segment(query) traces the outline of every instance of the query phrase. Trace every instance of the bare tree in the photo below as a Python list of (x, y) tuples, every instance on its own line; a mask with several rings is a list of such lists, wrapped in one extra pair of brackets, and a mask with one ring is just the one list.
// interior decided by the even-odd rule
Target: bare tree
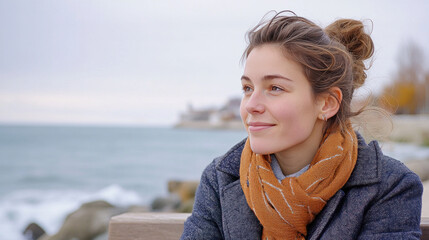
[(429, 81), (426, 79), (429, 74), (425, 72), (424, 63), (424, 54), (421, 48), (414, 42), (410, 41), (400, 49), (398, 57), (398, 66), (397, 71), (392, 78), (392, 83), (385, 87), (382, 93), (381, 99), (385, 102), (381, 103), (391, 109), (396, 109), (396, 114), (415, 114), (429, 111)]

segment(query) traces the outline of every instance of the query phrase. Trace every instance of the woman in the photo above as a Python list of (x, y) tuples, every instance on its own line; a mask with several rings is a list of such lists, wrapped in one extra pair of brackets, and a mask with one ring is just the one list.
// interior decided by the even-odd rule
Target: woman
[(216, 159), (205, 169), (198, 188), (192, 214), (185, 223), (182, 239), (419, 239), (422, 186), (419, 178), (401, 163), (382, 154), (377, 142), (366, 144), (362, 137), (351, 128), (350, 117), (359, 114), (351, 112), (350, 105), (354, 90), (363, 84), (366, 78), (364, 61), (372, 56), (374, 49), (370, 36), (365, 33), (362, 22), (348, 19), (340, 19), (323, 29), (306, 19), (295, 15), (287, 16), (277, 14), (269, 22), (260, 24), (248, 33), (249, 44), (243, 55), (246, 61), (243, 75), (241, 79), (244, 93), (240, 109), (242, 119), (249, 136), (222, 156)]

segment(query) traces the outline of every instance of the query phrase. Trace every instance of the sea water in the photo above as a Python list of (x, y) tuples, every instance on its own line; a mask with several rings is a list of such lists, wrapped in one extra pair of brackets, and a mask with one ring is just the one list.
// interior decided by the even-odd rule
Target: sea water
[(105, 200), (117, 206), (148, 205), (155, 197), (167, 195), (167, 180), (199, 180), (202, 171), (214, 158), (223, 154), (233, 145), (246, 137), (246, 133), (242, 131), (197, 130), (166, 128), (132, 127), (33, 126), (0, 126), (0, 240), (22, 240), (22, 232), (29, 223), (35, 222), (42, 226), (49, 234), (54, 234), (61, 226), (67, 214), (77, 209), (83, 203), (95, 200)]

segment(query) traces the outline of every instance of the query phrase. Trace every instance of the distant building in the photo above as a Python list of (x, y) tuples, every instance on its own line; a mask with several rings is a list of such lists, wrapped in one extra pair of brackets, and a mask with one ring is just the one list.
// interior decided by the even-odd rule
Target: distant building
[(188, 105), (187, 112), (181, 114), (180, 121), (176, 126), (177, 127), (202, 128), (217, 128), (242, 129), (241, 119), (240, 114), (240, 105), (241, 99), (237, 98), (233, 98), (228, 100), (228, 101), (225, 105), (218, 109), (214, 108), (196, 109), (193, 108), (192, 105)]
[(186, 113), (181, 114), (180, 119), (182, 121), (187, 121), (185, 122), (192, 121), (209, 121), (211, 115), (216, 112), (216, 109), (211, 108), (209, 109), (205, 109), (197, 110), (192, 107), (192, 105), (188, 105), (188, 108)]
[(219, 111), (219, 112), (223, 121), (230, 121), (237, 120), (241, 121), (240, 112), (240, 107), (241, 99), (239, 98), (231, 98)]

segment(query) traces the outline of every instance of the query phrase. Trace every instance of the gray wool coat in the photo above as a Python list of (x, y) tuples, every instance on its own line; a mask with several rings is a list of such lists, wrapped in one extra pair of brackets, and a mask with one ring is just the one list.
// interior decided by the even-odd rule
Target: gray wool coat
[[(327, 203), (324, 208), (307, 228), (308, 234), (306, 239), (400, 239), (419, 239), (421, 235), (420, 220), (423, 188), (420, 179), (400, 162), (382, 154), (377, 142), (365, 143), (362, 137), (358, 134), (359, 146), (357, 163), (353, 172), (345, 186), (336, 193)], [(186, 221), (181, 239), (225, 239), (229, 240), (248, 239), (261, 239), (262, 227), (257, 218), (248, 206), (240, 184), (239, 177), (240, 158), (245, 140), (232, 147), (224, 156), (215, 159), (204, 171), (196, 195), (193, 212)]]

